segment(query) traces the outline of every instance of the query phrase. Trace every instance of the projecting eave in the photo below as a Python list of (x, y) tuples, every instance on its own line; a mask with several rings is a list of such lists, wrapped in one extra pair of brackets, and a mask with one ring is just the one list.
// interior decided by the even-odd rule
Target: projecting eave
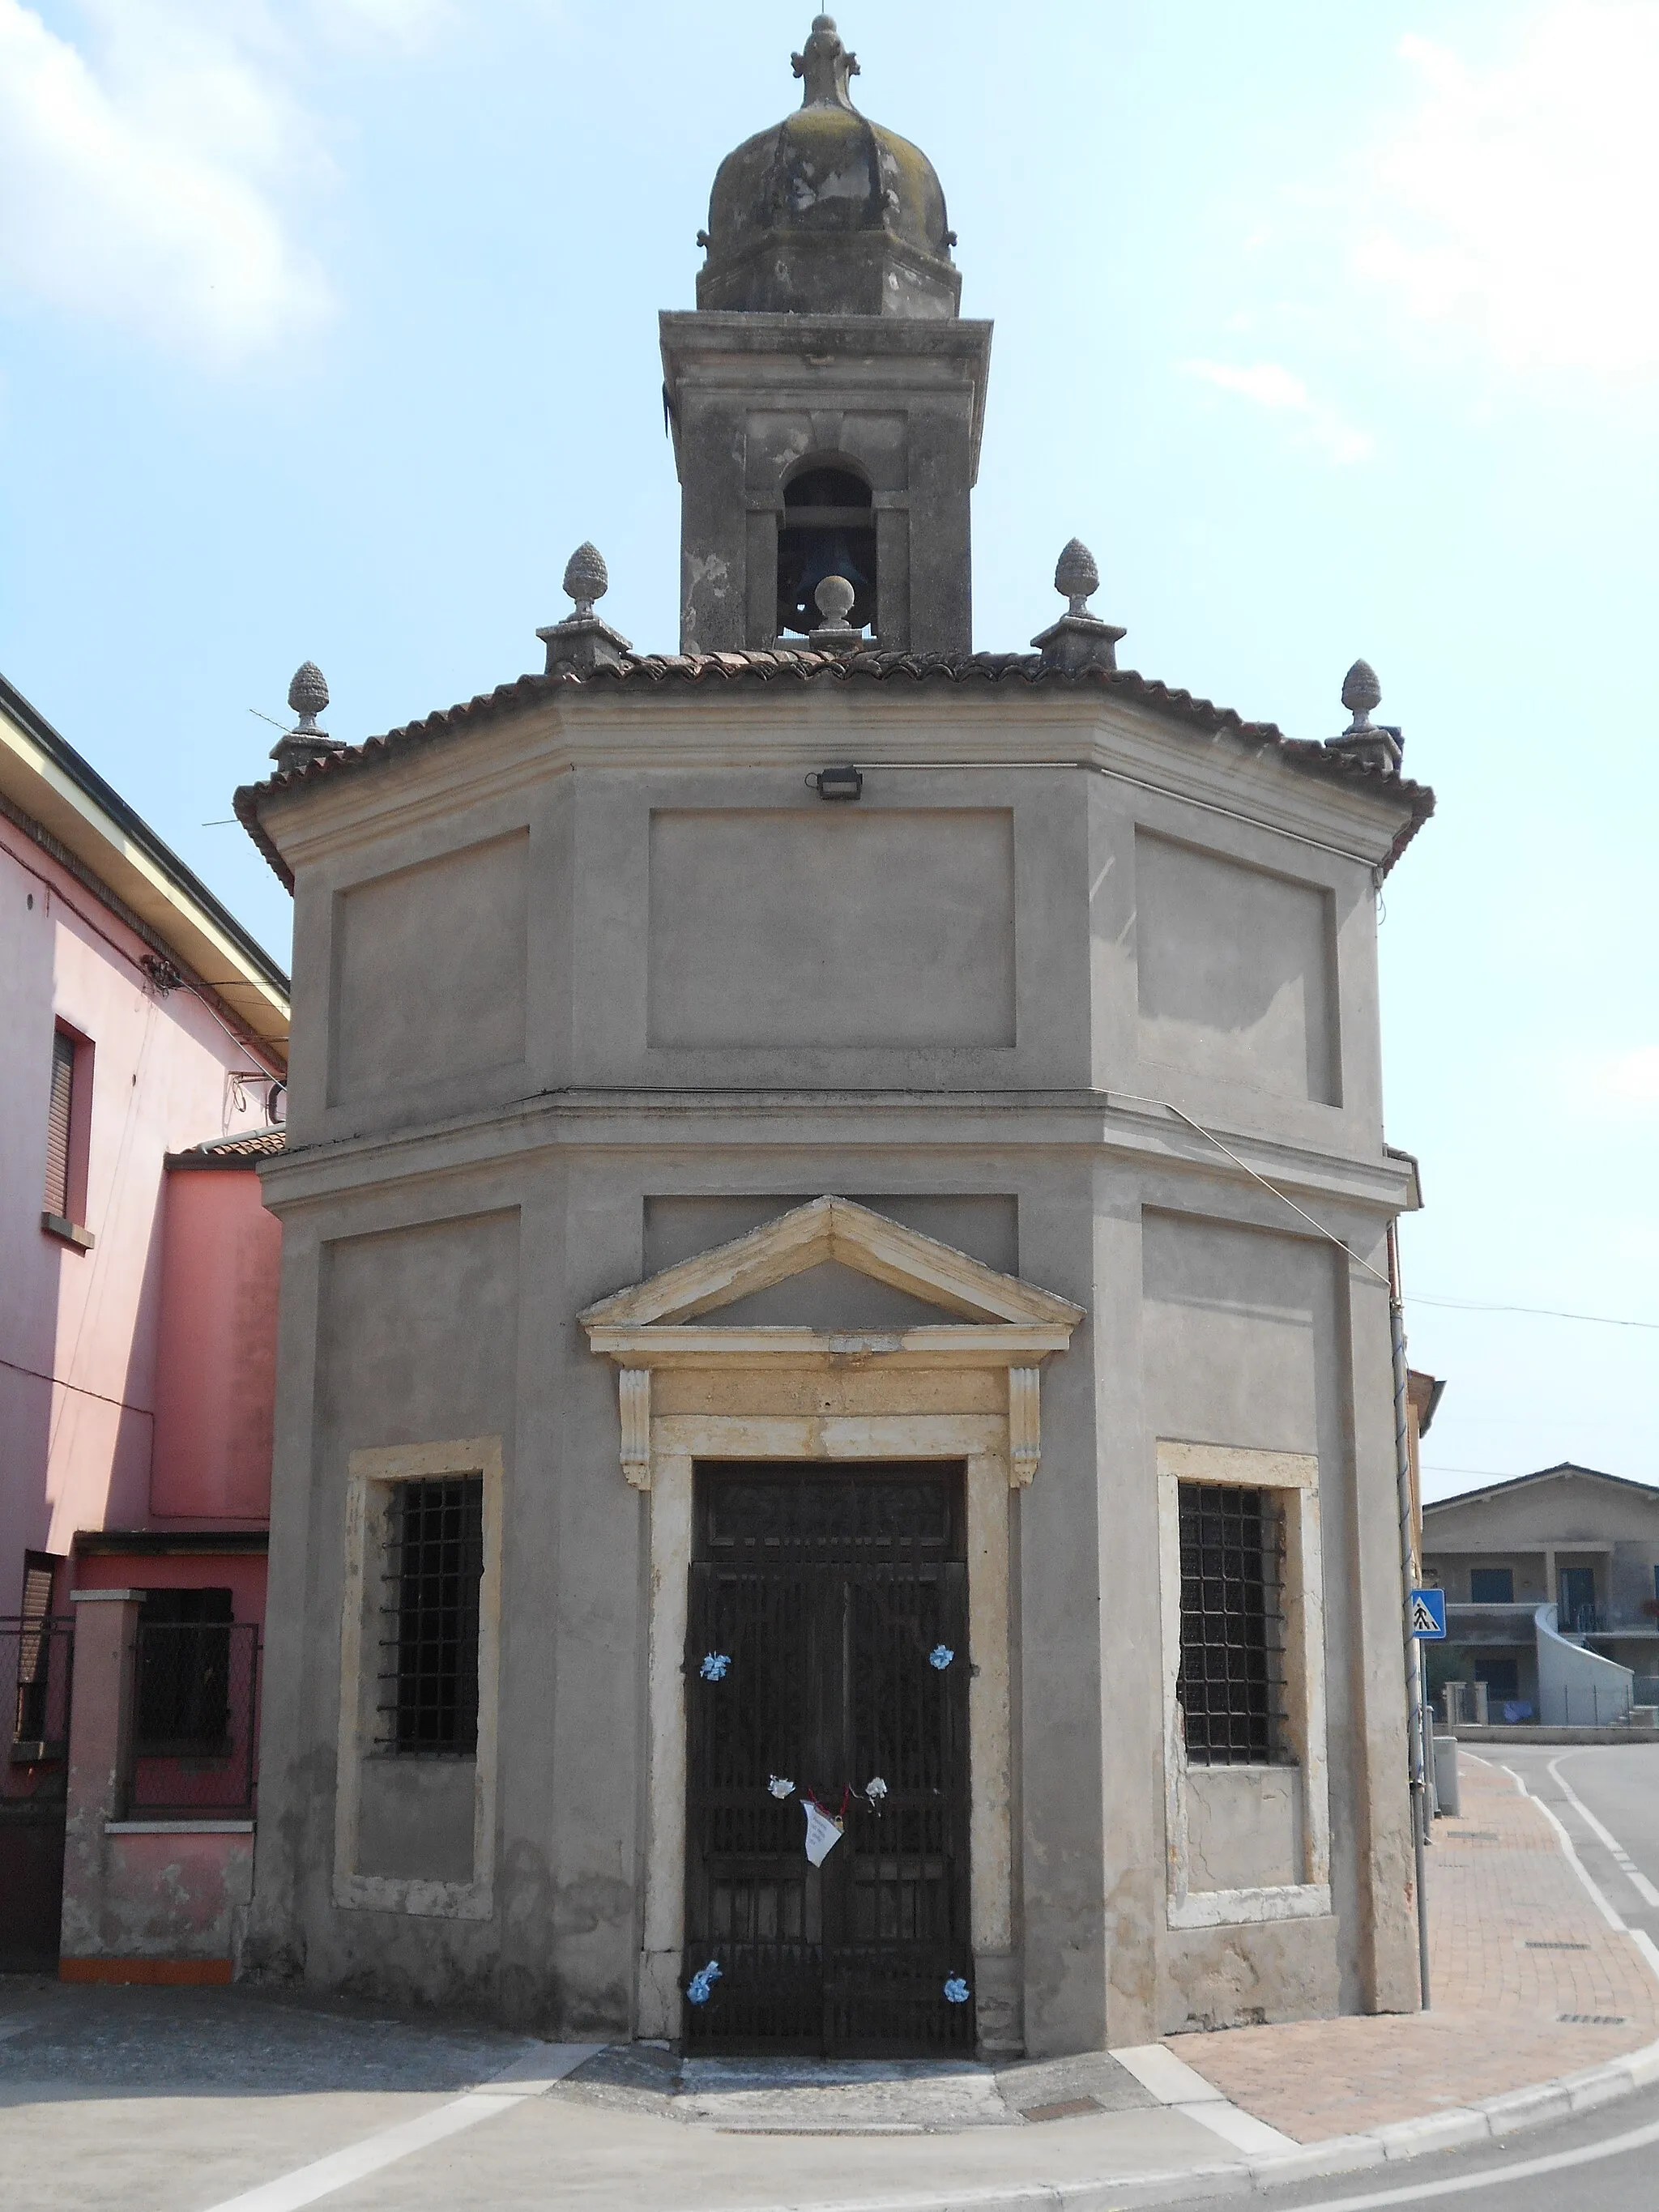
[(1030, 768), (1086, 769), (1204, 805), (1319, 845), (1384, 874), (1435, 806), (1429, 789), (1127, 671), (1048, 669), (1036, 654), (975, 655), (957, 659), (867, 653), (841, 660), (817, 653), (634, 657), (617, 671), (534, 676), (237, 793), (236, 813), (289, 887), (296, 866), (358, 836), (394, 808), (402, 827), (561, 768), (805, 769), (850, 757), (866, 769)]
[(289, 1024), (289, 978), (222, 904), (119, 795), (3, 678), (0, 678), (0, 799), (28, 834), (40, 833), (49, 852), (54, 845), (124, 920), (221, 1006), (252, 1043), (285, 1066)]

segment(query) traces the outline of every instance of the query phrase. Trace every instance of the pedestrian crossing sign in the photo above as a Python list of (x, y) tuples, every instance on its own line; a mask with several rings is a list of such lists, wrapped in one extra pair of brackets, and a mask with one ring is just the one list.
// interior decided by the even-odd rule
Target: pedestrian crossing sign
[(1439, 1589), (1413, 1589), (1411, 1593), (1410, 1613), (1411, 1632), (1413, 1638), (1421, 1640), (1443, 1639), (1447, 1635), (1444, 1591)]

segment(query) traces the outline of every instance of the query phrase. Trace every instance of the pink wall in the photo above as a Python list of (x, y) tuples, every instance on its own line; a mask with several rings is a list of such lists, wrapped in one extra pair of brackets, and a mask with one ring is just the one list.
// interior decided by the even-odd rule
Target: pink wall
[[(264, 1622), (267, 1561), (264, 1553), (218, 1554), (193, 1553), (155, 1555), (97, 1553), (81, 1556), (74, 1563), (72, 1580), (75, 1588), (149, 1589), (227, 1588), (232, 1591), (234, 1619), (238, 1622)], [(59, 1610), (69, 1611), (68, 1603), (60, 1591)]]
[(175, 1170), (167, 1176), (149, 1504), (155, 1518), (264, 1523), (269, 1515), (275, 1393), (281, 1226), (262, 1206), (258, 1175), (246, 1168)]
[[(76, 1529), (143, 1526), (149, 1522), (163, 1252), (164, 1154), (263, 1122), (263, 1086), (249, 1086), (239, 1107), (230, 1071), (258, 1064), (189, 990), (161, 994), (137, 963), (149, 947), (5, 818), (0, 817), (0, 1614), (17, 1609), (25, 1548), (68, 1553)], [(97, 1239), (91, 1251), (76, 1250), (41, 1231), (52, 1031), (58, 1018), (93, 1042), (94, 1063), (85, 1223)]]

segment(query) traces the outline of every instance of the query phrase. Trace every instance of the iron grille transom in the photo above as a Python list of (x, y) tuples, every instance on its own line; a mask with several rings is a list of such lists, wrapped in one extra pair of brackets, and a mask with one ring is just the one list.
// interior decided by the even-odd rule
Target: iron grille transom
[[(688, 2050), (876, 2057), (973, 2051), (975, 2005), (945, 1996), (947, 1980), (971, 1987), (969, 1874), (968, 1598), (961, 1468), (923, 1466), (805, 1469), (755, 1467), (698, 1468), (686, 1667), (689, 1727), (685, 1980), (713, 1962), (720, 1967), (708, 2002), (684, 2007)], [(806, 1859), (804, 1794), (845, 1820), (842, 1836), (817, 1869)], [(702, 1671), (710, 1653), (730, 1660), (714, 1680)], [(773, 1777), (794, 1784), (793, 1795), (772, 1795)]]
[(1179, 1686), (1188, 1759), (1193, 1765), (1267, 1763), (1285, 1756), (1283, 1591), (1285, 1543), (1284, 1515), (1270, 1492), (1240, 1486), (1182, 1482), (1179, 1486), (1181, 1575), (1181, 1662)]
[(479, 1588), (483, 1569), (483, 1476), (472, 1474), (402, 1481), (391, 1486), (383, 1619), (388, 1631), (380, 1639), (379, 1747), (384, 1751), (412, 1754), (469, 1756), (476, 1754), (477, 1732)]

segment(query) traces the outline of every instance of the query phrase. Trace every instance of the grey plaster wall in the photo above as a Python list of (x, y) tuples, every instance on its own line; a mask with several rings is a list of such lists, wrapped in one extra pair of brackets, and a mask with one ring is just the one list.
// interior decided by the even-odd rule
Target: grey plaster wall
[(1012, 1047), (1016, 1041), (1014, 849), (1012, 811), (875, 811), (821, 805), (815, 811), (656, 811), (649, 826), (648, 1042), (655, 1048), (870, 1048), (889, 1050), (931, 1046)]
[(519, 832), (352, 885), (337, 895), (334, 933), (334, 1034), (331, 1067), (331, 1103), (348, 1105), (418, 1085), (522, 1063), (525, 1059), (528, 837)]
[[(490, 2004), (495, 1996), (497, 1940), (488, 1924), (340, 1910), (333, 1905), (335, 1770), (342, 1694), (339, 1669), (348, 1458), (357, 1448), (498, 1434), (503, 1440), (508, 1492), (514, 1488), (519, 1280), (518, 1214), (495, 1210), (331, 1238), (307, 1270), (317, 1302), (311, 1320), (315, 1398), (305, 1461), (280, 1450), (273, 1518), (305, 1528), (303, 1639), (277, 1651), (285, 1681), (264, 1713), (252, 1959), (302, 1965), (310, 1978), (340, 1985), (367, 1972), (389, 1993)], [(454, 1850), (453, 1807), (428, 1802), (426, 1784), (392, 1784), (416, 1820), (398, 1847), (403, 1872), (447, 1879)], [(371, 1849), (385, 1848), (391, 1806), (371, 1778)], [(301, 1562), (287, 1557), (280, 1564), (290, 1589)]]
[[(1147, 1425), (1152, 1437), (1311, 1454), (1319, 1460), (1326, 1624), (1328, 1741), (1333, 1811), (1332, 1883), (1337, 1972), (1345, 2009), (1361, 2009), (1374, 2000), (1376, 1973), (1371, 1945), (1375, 1876), (1367, 1802), (1374, 1781), (1366, 1683), (1352, 1662), (1367, 1629), (1367, 1605), (1353, 1565), (1361, 1526), (1355, 1486), (1346, 1304), (1334, 1250), (1314, 1237), (1152, 1212), (1145, 1224), (1145, 1356)], [(1392, 1570), (1392, 1618), (1398, 1621), (1398, 1547), (1376, 1562), (1382, 1577)], [(1202, 1960), (1204, 1945), (1194, 1937), (1180, 1947), (1183, 1959)], [(1384, 1501), (1385, 1462), (1372, 1477), (1376, 1503)], [(1398, 1642), (1383, 1649), (1382, 1693)], [(1395, 1696), (1403, 1714), (1403, 1672)]]
[(360, 1784), (360, 1832), (355, 1873), (462, 1883), (473, 1879), (474, 1759), (427, 1759), (386, 1754), (364, 1759)]
[(1341, 1103), (1341, 1078), (1333, 895), (1326, 889), (1143, 831), (1135, 841), (1138, 892), (1137, 961), (1142, 1053), (1146, 1058), (1334, 1106)]

